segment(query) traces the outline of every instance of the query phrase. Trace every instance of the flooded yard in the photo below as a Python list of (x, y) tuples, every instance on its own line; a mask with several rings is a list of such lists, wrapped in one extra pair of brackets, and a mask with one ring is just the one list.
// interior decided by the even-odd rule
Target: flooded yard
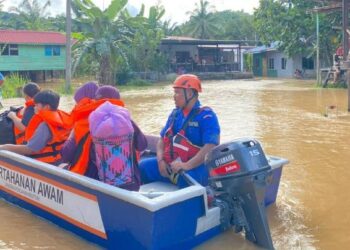
[[(209, 81), (203, 83), (203, 93), (199, 96), (203, 105), (212, 107), (217, 113), (222, 130), (222, 143), (240, 137), (253, 137), (259, 140), (267, 154), (279, 156), (289, 159), (291, 163), (284, 168), (278, 197), (276, 203), (268, 208), (268, 214), (273, 241), (276, 249), (346, 249), (350, 243), (349, 215), (350, 199), (348, 193), (350, 189), (350, 171), (348, 167), (350, 160), (350, 117), (347, 112), (347, 89), (319, 89), (306, 82), (286, 82), (282, 80), (234, 80), (230, 81)], [(3, 201), (0, 201), (0, 249), (97, 249), (99, 248), (55, 226)], [(122, 91), (121, 95), (135, 120), (146, 134), (158, 134), (174, 106), (171, 85), (168, 86), (155, 86), (134, 90)], [(229, 231), (199, 246), (198, 249), (257, 249), (254, 245), (244, 240), (242, 236)], [(62, 97), (61, 108), (69, 111), (73, 104), (72, 97)], [(21, 104), (22, 99), (11, 99), (2, 101), (5, 107)]]

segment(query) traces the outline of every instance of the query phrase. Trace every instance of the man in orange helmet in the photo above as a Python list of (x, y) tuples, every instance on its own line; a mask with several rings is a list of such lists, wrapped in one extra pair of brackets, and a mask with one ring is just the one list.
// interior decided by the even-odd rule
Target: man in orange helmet
[(145, 183), (156, 181), (170, 181), (182, 188), (187, 185), (183, 177), (177, 173), (184, 171), (205, 187), (208, 183), (208, 172), (204, 164), (204, 157), (213, 147), (219, 144), (220, 136), (220, 128), (216, 114), (208, 107), (202, 107), (198, 99), (198, 93), (202, 91), (200, 79), (195, 75), (185, 74), (178, 77), (173, 83), (174, 93), (175, 108), (170, 115), (165, 126), (160, 133), (161, 137), (157, 145), (157, 157), (141, 161), (140, 167), (142, 178)]

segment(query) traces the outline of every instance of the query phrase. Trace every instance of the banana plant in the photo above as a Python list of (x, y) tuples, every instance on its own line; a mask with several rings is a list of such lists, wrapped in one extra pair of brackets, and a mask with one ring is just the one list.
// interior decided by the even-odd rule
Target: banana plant
[(77, 40), (73, 48), (73, 73), (81, 61), (88, 56), (95, 59), (98, 64), (98, 72), (97, 72), (99, 83), (103, 85), (113, 85), (116, 83), (115, 76), (117, 65), (117, 59), (122, 58), (127, 62), (126, 50), (132, 34), (132, 32), (128, 26), (126, 18), (128, 16), (126, 8), (127, 0), (112, 0), (109, 6), (104, 10), (102, 10), (95, 5), (91, 0), (73, 0), (72, 5), (72, 9), (76, 17), (75, 20), (79, 31), (72, 34), (73, 38)]

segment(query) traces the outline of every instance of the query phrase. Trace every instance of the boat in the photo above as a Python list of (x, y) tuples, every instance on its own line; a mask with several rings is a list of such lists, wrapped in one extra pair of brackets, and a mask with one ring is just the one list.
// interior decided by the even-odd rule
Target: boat
[[(130, 191), (118, 188), (30, 158), (7, 151), (0, 151), (0, 196), (7, 201), (27, 210), (85, 239), (108, 249), (190, 249), (232, 227), (232, 218), (239, 218), (228, 214), (224, 199), (217, 199), (209, 193), (207, 188), (200, 185), (188, 175), (184, 174), (191, 184), (181, 190), (171, 184), (156, 182), (141, 186), (140, 191)], [(251, 209), (246, 207), (245, 195), (237, 196), (245, 215), (239, 220), (242, 224), (233, 225), (237, 231), (243, 228), (246, 232), (246, 238), (264, 247), (271, 248), (272, 244), (264, 212), (264, 208)], [(263, 199), (263, 206), (267, 206), (275, 202), (283, 166), (289, 161), (279, 157), (261, 155), (256, 141), (249, 139), (249, 146), (253, 149), (243, 152), (250, 152), (247, 157), (262, 157), (267, 160), (269, 171), (252, 171), (248, 176), (258, 181), (262, 172), (266, 172), (267, 184)], [(226, 154), (213, 169), (223, 166), (231, 171), (232, 167), (227, 165), (229, 158)], [(257, 225), (259, 229), (254, 229), (257, 216), (253, 214), (256, 209), (264, 224)], [(246, 138), (227, 145), (246, 145)], [(217, 175), (212, 181), (218, 185), (219, 181)], [(226, 176), (222, 181), (223, 185), (230, 179)], [(232, 154), (235, 159), (241, 161), (240, 156)], [(219, 147), (221, 153), (226, 152)], [(207, 162), (210, 166), (210, 156)], [(246, 218), (247, 225), (242, 218)], [(240, 149), (235, 146), (234, 150)]]

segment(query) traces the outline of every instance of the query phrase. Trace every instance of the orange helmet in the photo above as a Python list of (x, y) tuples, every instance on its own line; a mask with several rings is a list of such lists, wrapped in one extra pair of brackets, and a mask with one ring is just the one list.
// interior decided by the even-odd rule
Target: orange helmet
[(191, 74), (184, 74), (176, 78), (173, 84), (173, 88), (193, 89), (197, 91), (198, 92), (202, 92), (201, 83), (200, 79), (195, 75)]

